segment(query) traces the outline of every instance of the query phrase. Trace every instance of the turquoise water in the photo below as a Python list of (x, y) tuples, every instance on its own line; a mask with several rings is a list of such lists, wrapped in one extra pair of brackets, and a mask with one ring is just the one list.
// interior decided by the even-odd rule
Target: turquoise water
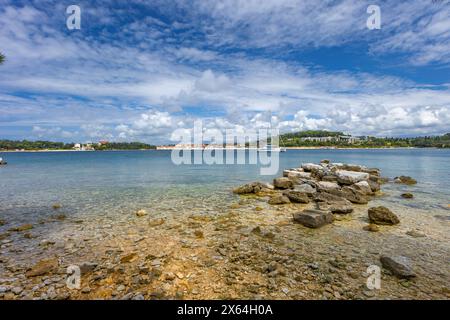
[[(125, 213), (142, 207), (151, 209), (163, 215), (170, 212), (181, 214), (183, 210), (198, 210), (206, 213), (220, 210), (228, 202), (234, 199), (229, 188), (243, 183), (257, 180), (270, 181), (274, 176), (260, 176), (259, 165), (176, 165), (171, 162), (170, 151), (125, 151), (123, 152), (58, 152), (36, 153), (4, 153), (0, 155), (8, 161), (8, 165), (0, 167), (0, 216), (26, 221), (32, 217), (36, 219), (51, 214), (51, 205), (56, 202), (63, 204), (65, 212), (70, 215), (111, 215)], [(450, 150), (426, 149), (385, 149), (381, 150), (291, 150), (280, 154), (279, 176), (284, 168), (298, 167), (302, 162), (318, 162), (323, 159), (329, 159), (335, 162), (352, 163), (381, 168), (383, 175), (391, 178), (401, 175), (410, 175), (419, 181), (418, 185), (407, 188), (417, 196), (414, 206), (432, 210), (437, 209), (447, 212), (450, 201)], [(387, 185), (385, 189), (389, 192), (394, 186)], [(396, 198), (389, 198), (385, 201), (396, 201)]]

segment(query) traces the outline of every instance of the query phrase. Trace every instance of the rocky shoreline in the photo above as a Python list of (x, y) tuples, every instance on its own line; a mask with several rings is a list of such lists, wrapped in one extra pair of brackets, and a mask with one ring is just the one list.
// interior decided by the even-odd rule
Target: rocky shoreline
[[(300, 167), (284, 171), (283, 176), (274, 180), (272, 184), (257, 182), (244, 185), (233, 190), (236, 196), (229, 195), (234, 201), (222, 208), (213, 208), (208, 204), (199, 212), (184, 213), (173, 207), (173, 215), (157, 216), (150, 208), (140, 209), (115, 218), (98, 216), (84, 220), (64, 214), (64, 204), (55, 204), (48, 209), (54, 211), (50, 218), (37, 222), (18, 225), (0, 219), (0, 299), (289, 299), (450, 299), (448, 263), (449, 251), (445, 230), (438, 238), (431, 232), (441, 222), (436, 219), (418, 220), (414, 213), (400, 211), (399, 207), (388, 208), (378, 203), (385, 195), (381, 187), (386, 183), (411, 185), (415, 181), (408, 177), (400, 177), (390, 180), (382, 177), (380, 170), (354, 165), (339, 164), (323, 161), (319, 164), (305, 164)], [(368, 267), (374, 265), (381, 267), (381, 289), (373, 290), (367, 289)], [(81, 271), (81, 288), (73, 290), (67, 287), (67, 268), (73, 265), (79, 266)], [(49, 234), (43, 232), (45, 225), (53, 231)], [(403, 201), (415, 201), (408, 197), (402, 197)]]

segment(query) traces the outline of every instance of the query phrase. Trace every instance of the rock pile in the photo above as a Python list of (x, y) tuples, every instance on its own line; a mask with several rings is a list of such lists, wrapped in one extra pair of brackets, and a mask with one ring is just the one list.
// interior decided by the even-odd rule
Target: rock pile
[[(315, 228), (320, 227), (333, 221), (333, 214), (348, 214), (353, 212), (353, 204), (366, 204), (380, 191), (381, 187), (388, 179), (382, 178), (380, 170), (359, 165), (338, 163), (333, 163), (328, 160), (323, 160), (320, 164), (310, 163), (304, 163), (298, 168), (294, 168), (283, 171), (283, 177), (273, 179), (273, 185), (257, 182), (244, 185), (233, 190), (235, 194), (255, 194), (261, 196), (269, 196), (268, 204), (273, 205), (282, 205), (292, 203), (308, 204), (313, 203), (316, 210), (307, 210), (294, 214), (294, 220), (308, 227)], [(398, 218), (386, 208), (370, 208), (369, 213), (369, 220), (375, 224), (399, 224)], [(401, 177), (401, 181), (410, 182), (412, 178)]]

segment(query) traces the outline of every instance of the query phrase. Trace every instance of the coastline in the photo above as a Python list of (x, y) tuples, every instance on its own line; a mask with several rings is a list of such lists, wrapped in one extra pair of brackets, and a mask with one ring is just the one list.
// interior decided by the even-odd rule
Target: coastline
[[(83, 151), (75, 150), (51, 149), (47, 150), (0, 150), (0, 153), (37, 153), (60, 152), (109, 152), (132, 151), (162, 151), (183, 150), (190, 151), (199, 149), (188, 149), (166, 148), (164, 149), (125, 149), (103, 150), (87, 150)], [(285, 150), (355, 150), (388, 149), (392, 150), (403, 149), (441, 149), (434, 147), (426, 147), (422, 148), (416, 147), (286, 147)], [(248, 150), (250, 149), (236, 148), (231, 148), (227, 149), (212, 149), (215, 150)], [(200, 149), (202, 150), (212, 150), (210, 149)]]

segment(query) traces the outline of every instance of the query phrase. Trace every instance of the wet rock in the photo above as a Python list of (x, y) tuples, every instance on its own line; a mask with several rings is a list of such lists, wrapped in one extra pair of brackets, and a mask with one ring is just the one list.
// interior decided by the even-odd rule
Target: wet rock
[(81, 293), (86, 294), (90, 293), (91, 292), (91, 288), (87, 287), (83, 287), (85, 288), (82, 288)]
[(353, 208), (351, 204), (351, 203), (344, 202), (340, 202), (338, 203), (333, 203), (329, 205), (328, 206), (328, 210), (335, 214), (347, 214), (352, 213), (354, 209)]
[(257, 193), (273, 189), (271, 187), (271, 186), (265, 183), (258, 182), (254, 182), (252, 183), (246, 184), (233, 189), (233, 193), (238, 194), (248, 194)]
[(33, 266), (26, 274), (27, 277), (32, 277), (45, 275), (49, 273), (56, 272), (56, 271), (58, 267), (58, 260), (56, 259), (48, 259), (46, 260), (42, 260)]
[(294, 190), (284, 191), (283, 193), (291, 202), (296, 203), (301, 203), (305, 204), (310, 202), (310, 200), (307, 194), (299, 191)]
[(370, 224), (368, 225), (363, 227), (363, 230), (373, 232), (377, 232), (379, 231), (379, 227), (375, 224)]
[(19, 232), (26, 231), (32, 229), (33, 229), (33, 225), (31, 224), (24, 224), (24, 225), (17, 227), (10, 228), (8, 231), (15, 232)]
[(80, 271), (82, 275), (89, 273), (93, 271), (94, 271), (98, 264), (96, 263), (88, 262), (84, 262), (78, 267), (80, 267)]
[(371, 190), (373, 193), (377, 192), (381, 190), (381, 185), (378, 181), (378, 179), (376, 180), (369, 179), (368, 182), (369, 185)]
[(370, 199), (367, 195), (356, 189), (351, 186), (346, 186), (342, 188), (342, 196), (351, 202), (357, 204), (366, 204), (368, 203)]
[(347, 185), (351, 185), (361, 181), (366, 181), (370, 178), (368, 173), (351, 171), (342, 170), (339, 170), (334, 173), (337, 177), (338, 182), (341, 184)]
[(417, 231), (413, 230), (411, 230), (406, 232), (406, 235), (416, 238), (426, 237), (426, 235)]
[(3, 233), (1, 234), (0, 235), (0, 241), (5, 239), (9, 237), (11, 235), (8, 233)]
[(137, 258), (137, 254), (135, 253), (131, 253), (121, 257), (120, 260), (121, 263), (128, 263), (133, 261)]
[(64, 214), (56, 214), (58, 215), (53, 215), (52, 218), (58, 220), (60, 220), (61, 221), (66, 219), (66, 215)]
[(52, 208), (55, 210), (57, 210), (61, 208), (63, 206), (61, 205), (62, 204), (56, 203), (52, 205)]
[(284, 177), (280, 178), (277, 178), (273, 180), (273, 184), (276, 189), (292, 189), (294, 186), (294, 184), (292, 180), (288, 178)]
[(205, 238), (204, 237), (204, 235), (202, 231), (200, 230), (196, 230), (194, 233), (195, 237), (199, 239)]
[(149, 221), (149, 225), (150, 227), (154, 227), (159, 226), (165, 223), (165, 219), (161, 218), (157, 219), (156, 219)]
[(400, 221), (396, 215), (390, 210), (387, 208), (383, 206), (378, 206), (380, 207), (373, 207), (368, 209), (368, 213), (369, 219), (372, 223), (380, 225), (394, 225), (399, 223)]
[(407, 199), (412, 199), (414, 197), (412, 193), (404, 193), (400, 195), (402, 196), (400, 197)]
[(333, 222), (334, 218), (331, 212), (315, 210), (305, 210), (302, 212), (298, 212), (293, 215), (294, 221), (298, 222), (307, 227), (312, 228), (318, 228)]
[(409, 176), (398, 176), (400, 177), (395, 177), (394, 180), (395, 183), (411, 185), (417, 184), (417, 181), (411, 177)]
[(412, 270), (410, 264), (409, 258), (402, 256), (388, 256), (384, 255), (380, 257), (380, 261), (383, 267), (388, 270), (392, 272), (393, 274), (399, 278), (404, 278), (408, 279), (416, 276)]
[(142, 217), (147, 215), (147, 211), (143, 209), (141, 209), (137, 211), (136, 214), (137, 217)]
[(6, 223), (7, 222), (3, 219), (0, 219), (0, 226), (4, 226)]
[(281, 194), (279, 194), (271, 197), (268, 202), (271, 205), (279, 205), (286, 204), (290, 203), (290, 201), (288, 197)]
[(330, 160), (326, 159), (324, 159), (319, 162), (322, 164), (330, 164)]

